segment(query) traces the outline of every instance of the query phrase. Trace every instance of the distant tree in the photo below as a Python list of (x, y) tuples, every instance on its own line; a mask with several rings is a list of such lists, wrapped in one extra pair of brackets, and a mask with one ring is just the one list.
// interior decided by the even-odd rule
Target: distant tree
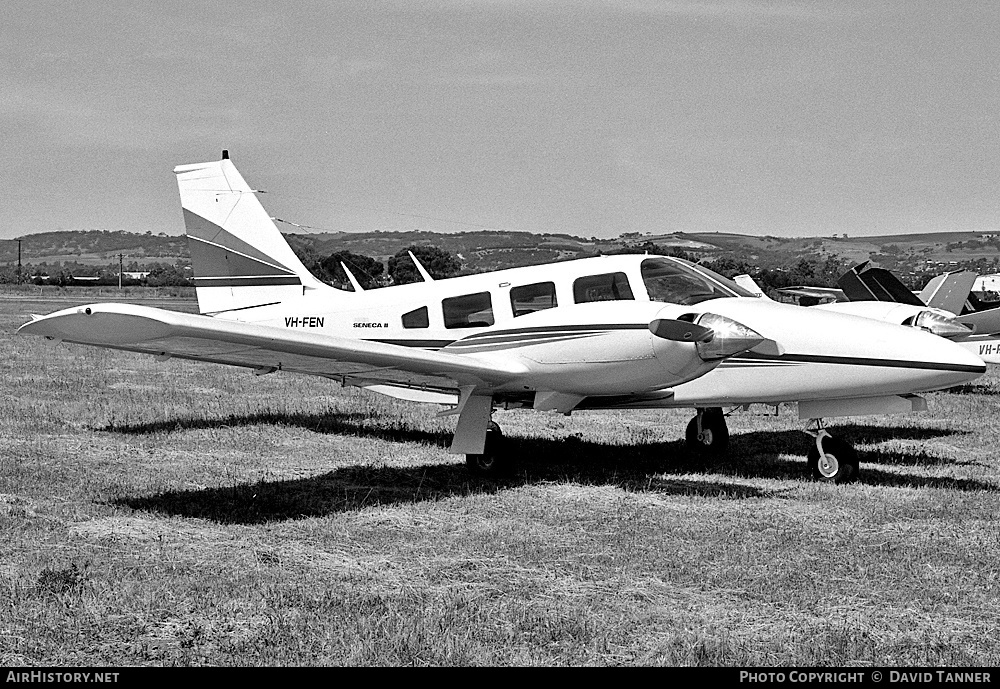
[(404, 284), (418, 282), (422, 280), (421, 276), (408, 255), (408, 251), (413, 253), (432, 277), (436, 279), (454, 276), (461, 270), (462, 265), (460, 260), (453, 254), (433, 246), (411, 246), (398, 252), (388, 260), (388, 272), (393, 284)]
[(292, 241), (292, 238), (298, 239), (297, 235), (286, 235), (285, 238), (289, 240), (289, 244), (297, 257), (307, 269), (316, 277), (323, 280), (323, 270), (320, 264), (322, 257), (314, 247), (312, 243), (306, 243), (299, 241)]
[(754, 276), (758, 269), (754, 266), (740, 260), (726, 256), (704, 265), (710, 269), (726, 277), (732, 278), (737, 275), (745, 274)]
[(789, 270), (789, 276), (793, 284), (798, 285), (815, 285), (817, 267), (815, 260), (802, 258)]
[(694, 260), (687, 252), (673, 246), (658, 245), (648, 240), (640, 244), (635, 244), (622, 247), (609, 252), (609, 254), (644, 254), (670, 256), (681, 258), (687, 260)]
[(848, 266), (841, 262), (838, 256), (830, 255), (819, 268), (820, 278), (823, 286), (835, 287), (840, 277), (848, 270)]
[(382, 262), (365, 255), (344, 250), (335, 252), (322, 259), (318, 263), (319, 274), (317, 276), (336, 287), (344, 289), (353, 289), (347, 276), (344, 272), (341, 263), (345, 264), (364, 289), (370, 289), (383, 286), (384, 280), (385, 267)]
[(17, 282), (18, 275), (17, 274), (17, 267), (13, 265), (9, 266), (5, 265), (0, 267), (0, 283), (13, 283)]
[(752, 276), (764, 292), (767, 293), (771, 290), (792, 286), (795, 284), (787, 271), (776, 269), (763, 269)]
[(163, 286), (188, 286), (192, 284), (181, 270), (175, 266), (165, 265), (159, 265), (148, 272), (150, 273), (145, 277), (145, 285), (157, 287)]

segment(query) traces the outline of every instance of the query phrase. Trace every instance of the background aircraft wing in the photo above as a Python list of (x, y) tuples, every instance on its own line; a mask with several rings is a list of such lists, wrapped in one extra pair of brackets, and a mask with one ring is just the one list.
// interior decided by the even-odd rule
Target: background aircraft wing
[(38, 318), (22, 326), (18, 332), (46, 337), (50, 339), (162, 356), (166, 356), (252, 368), (261, 374), (281, 370), (333, 378), (351, 385), (387, 384), (429, 390), (453, 390), (462, 385), (490, 387), (514, 380), (526, 371), (520, 364), (428, 350), (368, 340), (360, 340), (240, 322), (128, 304), (92, 304), (68, 309)]
[(833, 288), (802, 286), (793, 286), (791, 287), (779, 288), (774, 291), (785, 301), (790, 298), (800, 305), (805, 306), (810, 306), (827, 301), (847, 301), (843, 291), (839, 289)]

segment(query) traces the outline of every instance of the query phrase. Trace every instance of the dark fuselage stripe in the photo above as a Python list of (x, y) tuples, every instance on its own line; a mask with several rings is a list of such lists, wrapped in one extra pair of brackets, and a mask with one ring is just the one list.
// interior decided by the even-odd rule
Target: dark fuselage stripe
[(557, 334), (584, 331), (635, 330), (648, 329), (648, 324), (596, 324), (529, 327), (486, 332), (474, 334), (462, 339), (462, 343), (478, 339), (491, 338), (504, 338), (528, 334), (548, 333)]
[(449, 351), (462, 352), (471, 351), (480, 352), (505, 350), (518, 347), (567, 341), (586, 338), (599, 335), (602, 333), (568, 333), (561, 335), (536, 336), (521, 338), (515, 340), (475, 343), (456, 342), (448, 347)]
[(569, 338), (603, 334), (608, 331), (617, 330), (632, 330), (649, 329), (647, 324), (608, 324), (606, 325), (579, 325), (534, 327), (479, 333), (457, 340), (379, 339), (372, 340), (383, 343), (426, 348), (437, 348), (450, 347), (454, 350), (487, 347), (508, 348), (519, 343), (532, 344), (549, 339), (555, 341)]
[(787, 354), (773, 356), (754, 354), (742, 354), (732, 358), (741, 362), (750, 361), (762, 364), (778, 362), (801, 363), (814, 363), (895, 368), (903, 368), (981, 373), (985, 372), (985, 365), (980, 366), (939, 362), (885, 359), (862, 357), (830, 356), (823, 355)]

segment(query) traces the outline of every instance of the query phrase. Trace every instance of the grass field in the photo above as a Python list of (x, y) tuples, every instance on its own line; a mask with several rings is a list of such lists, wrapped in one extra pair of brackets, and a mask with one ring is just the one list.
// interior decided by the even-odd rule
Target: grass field
[[(957, 390), (928, 395), (928, 413), (843, 420), (830, 430), (854, 442), (862, 456), (862, 482), (845, 486), (819, 485), (808, 478), (803, 455), (810, 440), (790, 408), (775, 416), (731, 416), (732, 452), (726, 462), (689, 456), (681, 439), (690, 412), (579, 413), (569, 418), (528, 412), (497, 412), (521, 462), (515, 475), (501, 483), (473, 479), (446, 449), (454, 419), (435, 419), (435, 408), (406, 405), (317, 379), (280, 374), (256, 377), (247, 371), (70, 346), (12, 334), (29, 317), (86, 300), (28, 293), (0, 298), (0, 665), (421, 665), (1000, 666), (997, 373)], [(193, 312), (193, 301), (153, 299), (144, 302)]]

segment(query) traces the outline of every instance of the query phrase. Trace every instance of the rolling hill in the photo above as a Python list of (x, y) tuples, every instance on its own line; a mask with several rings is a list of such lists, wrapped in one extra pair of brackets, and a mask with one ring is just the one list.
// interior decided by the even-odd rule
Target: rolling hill
[[(410, 246), (432, 245), (459, 256), (465, 272), (476, 272), (632, 250), (684, 253), (694, 260), (712, 262), (727, 258), (731, 264), (754, 270), (790, 270), (803, 260), (821, 264), (830, 260), (845, 267), (870, 259), (912, 281), (950, 269), (969, 268), (982, 273), (1000, 272), (1000, 234), (977, 232), (951, 232), (863, 237), (828, 237), (788, 238), (720, 233), (678, 233), (658, 235), (625, 234), (613, 239), (584, 238), (563, 234), (535, 234), (524, 232), (480, 231), (443, 234), (416, 230), (404, 232), (321, 233), (289, 233), (285, 236), (300, 255), (319, 259), (341, 249), (385, 261), (397, 252)], [(32, 267), (69, 268), (117, 266), (120, 253), (124, 264), (140, 269), (153, 264), (183, 265), (189, 262), (188, 244), (184, 236), (116, 231), (89, 230), (48, 232), (21, 236), (22, 264)], [(17, 264), (17, 241), (0, 241), (0, 265), (12, 266)]]

